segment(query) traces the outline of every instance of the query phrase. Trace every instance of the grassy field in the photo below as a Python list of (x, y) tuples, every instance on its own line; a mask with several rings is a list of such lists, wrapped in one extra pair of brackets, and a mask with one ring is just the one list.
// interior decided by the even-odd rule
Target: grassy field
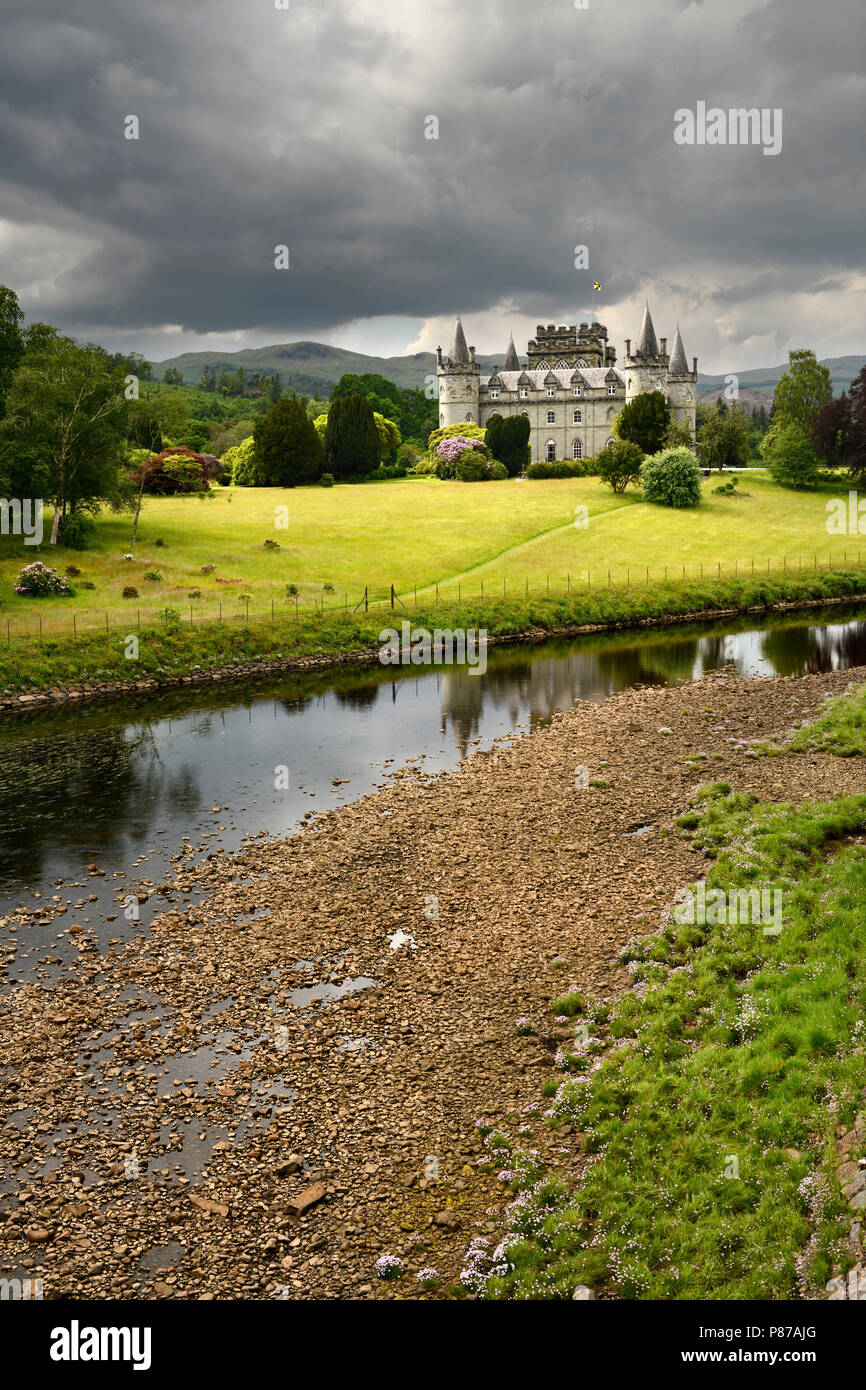
[[(14, 537), (0, 537), (0, 622), (15, 632), (35, 631), (41, 615), (44, 633), (71, 632), (73, 613), (79, 631), (139, 613), (144, 620), (168, 606), (195, 622), (236, 615), (295, 609), (286, 585), (296, 585), (300, 610), (354, 608), (368, 585), (371, 599), (384, 598), (392, 584), (403, 599), (444, 599), (496, 594), (510, 598), (588, 585), (624, 585), (662, 581), (704, 577), (761, 572), (805, 569), (858, 562), (858, 537), (829, 537), (825, 526), (827, 493), (798, 493), (776, 487), (762, 475), (745, 474), (740, 489), (749, 496), (714, 496), (715, 479), (706, 483), (701, 508), (683, 512), (644, 505), (635, 491), (618, 497), (594, 479), (488, 483), (478, 487), (421, 478), (376, 485), (293, 489), (216, 489), (211, 498), (146, 499), (135, 557), (129, 562), (130, 517), (102, 515), (98, 548), (82, 553), (42, 546), (41, 558), (62, 570), (71, 563), (82, 569), (73, 599), (25, 600), (12, 592), (19, 569), (37, 555)], [(288, 529), (278, 529), (275, 521), (280, 507), (288, 508)], [(575, 508), (586, 508), (587, 526), (575, 526)], [(123, 599), (124, 586), (136, 587), (139, 598)], [(279, 551), (264, 548), (266, 538), (279, 542)]]

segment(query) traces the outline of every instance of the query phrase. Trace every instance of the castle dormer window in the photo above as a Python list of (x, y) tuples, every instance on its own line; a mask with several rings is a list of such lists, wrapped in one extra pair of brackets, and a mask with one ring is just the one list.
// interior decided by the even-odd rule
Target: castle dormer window
[(582, 385), (578, 384), (573, 387), (573, 396), (577, 397), (581, 396), (582, 392)]
[(529, 391), (527, 387), (520, 387), (519, 392), (520, 398), (524, 399), (528, 398)]
[(556, 388), (553, 386), (547, 386), (547, 396), (551, 398), (555, 396), (556, 392)]
[(489, 394), (491, 399), (499, 399), (499, 390), (496, 388), (491, 388)]
[(575, 409), (573, 412), (573, 423), (577, 424), (582, 422), (582, 411), (579, 409)]
[(555, 412), (552, 410), (547, 410), (546, 421), (549, 424), (555, 424)]
[(618, 389), (616, 384), (609, 384), (607, 390), (609, 395), (615, 395)]

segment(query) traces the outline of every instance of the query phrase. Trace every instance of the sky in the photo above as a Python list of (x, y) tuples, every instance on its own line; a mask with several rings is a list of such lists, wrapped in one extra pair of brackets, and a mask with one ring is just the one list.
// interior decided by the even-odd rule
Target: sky
[[(687, 354), (709, 373), (782, 363), (791, 347), (811, 346), (823, 357), (866, 353), (866, 190), (862, 154), (866, 96), (866, 19), (862, 0), (321, 0), (150, 0), (142, 5), (105, 0), (5, 0), (0, 55), (0, 281), (16, 289), (28, 320), (49, 321), (74, 336), (159, 360), (186, 350), (229, 350), (308, 338), (381, 356), (448, 346), (456, 312), (480, 353), (504, 352), (511, 331), (521, 354), (538, 323), (576, 323), (591, 317), (593, 280), (603, 285), (594, 306), (621, 358), (625, 337), (636, 338), (646, 298), (660, 337), (681, 328)], [(781, 150), (769, 156), (759, 144), (678, 144), (678, 112), (699, 108), (781, 110)]]

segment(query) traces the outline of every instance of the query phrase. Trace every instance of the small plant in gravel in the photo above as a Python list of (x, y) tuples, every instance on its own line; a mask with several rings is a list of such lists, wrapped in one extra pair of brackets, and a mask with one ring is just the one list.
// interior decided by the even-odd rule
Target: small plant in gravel
[(529, 1018), (521, 1017), (516, 1020), (515, 1031), (518, 1036), (531, 1036), (534, 1032), (534, 1026)]
[(14, 589), (19, 596), (32, 597), (71, 596), (72, 591), (66, 580), (58, 571), (48, 568), (42, 561), (35, 561), (22, 569), (18, 576)]
[(385, 1281), (395, 1281), (403, 1277), (404, 1269), (403, 1262), (397, 1257), (391, 1254), (384, 1254), (375, 1261), (375, 1270), (378, 1277)]
[(585, 1012), (586, 1005), (583, 996), (576, 992), (570, 992), (551, 1001), (550, 1008), (555, 1015), (564, 1015), (569, 1018)]
[(438, 1271), (430, 1267), (425, 1267), (417, 1272), (416, 1279), (423, 1289), (427, 1291), (433, 1291), (437, 1289), (441, 1281)]

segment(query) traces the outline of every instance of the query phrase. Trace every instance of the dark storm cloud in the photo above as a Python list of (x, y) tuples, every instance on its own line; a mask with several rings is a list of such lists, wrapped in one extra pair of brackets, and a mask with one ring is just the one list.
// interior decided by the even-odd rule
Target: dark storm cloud
[[(338, 324), (383, 314), (430, 320), (459, 308), (469, 316), (505, 302), (539, 318), (586, 298), (587, 276), (573, 269), (573, 247), (585, 241), (610, 305), (632, 305), (641, 289), (675, 302), (690, 321), (689, 342), (720, 350), (756, 336), (781, 341), (798, 325), (792, 296), (820, 285), (819, 323), (863, 321), (863, 200), (861, 145), (864, 110), (862, 0), (732, 0), (688, 5), (671, 0), (591, 0), (585, 12), (566, 0), (435, 0), (292, 0), (286, 12), (268, 0), (113, 5), (109, 0), (36, 7), (7, 2), (0, 70), (1, 194), (0, 279), (19, 288), (27, 312), (81, 333), (157, 335), (166, 324), (194, 334), (254, 331), (262, 337), (326, 336)], [(673, 141), (674, 110), (702, 100), (717, 106), (782, 107), (785, 144), (775, 159), (754, 148), (680, 148)], [(292, 270), (273, 270), (274, 246), (289, 245)], [(123, 139), (124, 117), (140, 118), (140, 140)], [(423, 138), (428, 114), (440, 120), (439, 140)]]

